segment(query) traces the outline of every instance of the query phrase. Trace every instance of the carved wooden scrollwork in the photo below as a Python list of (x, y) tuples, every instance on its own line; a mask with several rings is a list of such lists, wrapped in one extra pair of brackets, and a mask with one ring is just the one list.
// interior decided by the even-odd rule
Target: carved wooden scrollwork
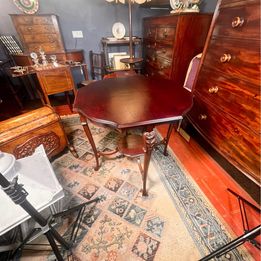
[(19, 145), (14, 149), (13, 153), (17, 159), (32, 155), (34, 153), (35, 149), (36, 148), (42, 144), (44, 147), (47, 155), (50, 155), (55, 149), (59, 148), (60, 144), (60, 140), (58, 135), (52, 131), (47, 133), (41, 134), (28, 140), (24, 143), (20, 145)]

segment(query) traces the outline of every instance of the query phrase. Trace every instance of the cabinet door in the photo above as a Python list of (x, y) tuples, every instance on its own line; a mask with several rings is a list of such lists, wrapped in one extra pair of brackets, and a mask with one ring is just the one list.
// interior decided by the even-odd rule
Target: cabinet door
[(37, 75), (40, 81), (41, 86), (44, 92), (48, 95), (67, 91), (75, 89), (74, 88), (74, 84), (72, 76), (69, 68), (67, 67), (62, 67), (60, 68), (48, 69), (37, 72)]

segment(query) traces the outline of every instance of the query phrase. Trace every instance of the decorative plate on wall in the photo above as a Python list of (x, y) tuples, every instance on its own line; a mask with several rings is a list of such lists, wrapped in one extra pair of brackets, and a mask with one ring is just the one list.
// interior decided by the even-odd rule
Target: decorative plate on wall
[(13, 0), (14, 4), (23, 12), (27, 14), (32, 14), (36, 13), (39, 7), (39, 1), (37, 0)]

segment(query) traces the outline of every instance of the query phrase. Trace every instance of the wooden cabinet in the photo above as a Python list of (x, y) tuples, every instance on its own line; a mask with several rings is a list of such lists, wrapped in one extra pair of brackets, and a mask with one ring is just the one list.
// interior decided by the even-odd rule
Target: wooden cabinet
[(57, 16), (52, 14), (44, 15), (32, 15), (10, 14), (12, 20), (24, 48), (24, 51), (28, 53), (33, 52), (38, 52), (41, 47), (46, 53), (65, 52), (64, 46), (59, 27)]
[[(48, 97), (48, 95), (56, 94), (59, 93), (64, 92), (73, 91), (74, 95), (76, 95), (76, 91), (73, 80), (70, 68), (71, 67), (67, 66), (60, 65), (59, 67), (45, 68), (40, 69), (36, 71), (36, 74), (40, 84), (41, 90), (44, 96), (46, 102), (50, 105), (50, 101)], [(68, 102), (69, 104), (69, 99)]]
[(190, 120), (196, 128), (210, 144), (230, 162), (248, 177), (256, 183), (260, 185), (260, 1), (254, 0), (246, 1), (232, 0), (224, 0), (218, 2), (217, 8), (214, 17), (207, 43), (203, 53), (202, 63), (195, 86), (195, 99), (194, 105), (188, 116)]
[(203, 51), (204, 44), (206, 39), (212, 16), (211, 14), (190, 13), (186, 13), (182, 14), (176, 14), (165, 16), (144, 18), (143, 23), (144, 50), (145, 72), (148, 76), (162, 77), (163, 78), (174, 79), (176, 83), (182, 86), (184, 82), (189, 63), (193, 57)]

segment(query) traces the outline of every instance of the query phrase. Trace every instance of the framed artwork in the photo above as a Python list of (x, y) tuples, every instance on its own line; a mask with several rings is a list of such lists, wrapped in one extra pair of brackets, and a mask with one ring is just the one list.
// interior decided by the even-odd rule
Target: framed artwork
[(20, 10), (26, 14), (33, 14), (37, 12), (39, 7), (39, 0), (13, 0), (14, 3), (19, 9)]
[(123, 70), (128, 69), (130, 68), (129, 64), (122, 63), (120, 60), (125, 58), (129, 58), (131, 56), (127, 55), (114, 55), (113, 58), (113, 66), (114, 64), (113, 68), (116, 70)]

